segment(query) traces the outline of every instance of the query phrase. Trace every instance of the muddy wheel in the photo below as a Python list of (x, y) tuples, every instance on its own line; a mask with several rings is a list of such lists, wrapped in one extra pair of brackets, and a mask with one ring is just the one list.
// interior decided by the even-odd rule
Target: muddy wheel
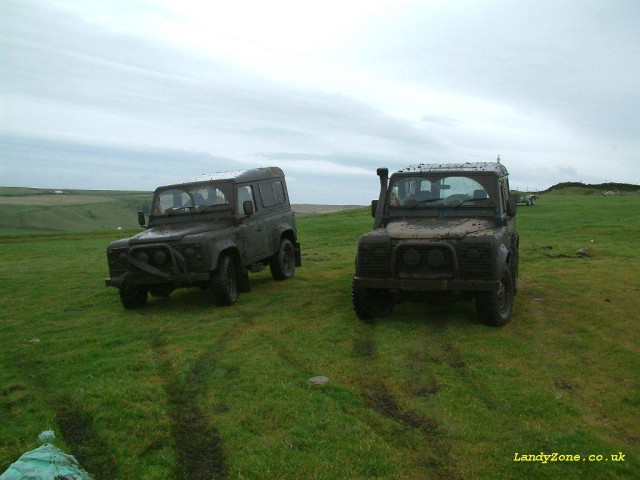
[(476, 300), (477, 311), (479, 320), (487, 325), (496, 326), (500, 326), (504, 325), (510, 321), (514, 297), (514, 292), (511, 271), (507, 266), (504, 266), (498, 290), (495, 292), (478, 292)]
[(294, 276), (295, 270), (295, 253), (293, 245), (288, 239), (283, 239), (280, 245), (279, 251), (270, 259), (270, 269), (272, 277), (276, 280), (285, 280)]
[(236, 266), (233, 258), (227, 255), (223, 255), (220, 259), (212, 282), (213, 294), (216, 304), (223, 306), (231, 305), (236, 302), (238, 294), (238, 283), (237, 279)]
[(390, 314), (393, 308), (393, 304), (388, 291), (382, 290), (375, 290), (359, 287), (352, 281), (352, 302), (354, 310), (359, 319), (366, 321), (371, 321), (379, 316), (385, 316)]
[(135, 285), (128, 282), (125, 282), (119, 289), (121, 303), (125, 309), (137, 309), (146, 306), (148, 298), (148, 290), (146, 286)]

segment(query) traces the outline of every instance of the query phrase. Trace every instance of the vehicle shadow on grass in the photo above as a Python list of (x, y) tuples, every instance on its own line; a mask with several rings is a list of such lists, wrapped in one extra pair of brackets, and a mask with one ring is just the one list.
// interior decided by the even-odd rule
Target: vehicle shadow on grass
[(477, 325), (482, 324), (478, 319), (474, 300), (459, 298), (432, 298), (424, 301), (404, 301), (395, 305), (393, 310), (389, 315), (377, 318), (375, 322), (399, 327), (408, 326), (427, 325), (439, 330), (454, 326)]
[[(150, 295), (148, 303), (144, 308), (133, 310), (143, 315), (147, 312), (152, 311), (155, 313), (170, 311), (177, 308), (181, 309), (196, 310), (223, 309), (228, 308), (216, 305), (213, 293), (209, 288), (202, 288), (193, 287), (178, 289), (172, 292), (169, 297), (154, 297)], [(244, 296), (260, 295), (265, 286), (274, 282), (270, 277), (258, 277), (250, 280), (251, 292), (243, 292), (238, 294), (238, 302), (242, 302)]]

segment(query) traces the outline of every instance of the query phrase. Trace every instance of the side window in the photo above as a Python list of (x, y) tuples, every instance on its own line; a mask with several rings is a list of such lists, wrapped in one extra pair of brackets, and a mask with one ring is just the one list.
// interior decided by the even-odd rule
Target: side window
[(280, 181), (276, 181), (273, 185), (275, 195), (275, 199), (277, 204), (284, 204), (285, 202), (285, 195), (283, 186), (281, 182)]
[(237, 197), (238, 199), (238, 212), (243, 213), (243, 203), (246, 201), (251, 201), (253, 205), (255, 212), (256, 206), (255, 201), (253, 195), (252, 187), (247, 185), (248, 186), (240, 186), (238, 189), (238, 193)]
[(285, 202), (285, 198), (284, 187), (280, 181), (275, 181), (259, 185), (259, 189), (263, 207), (267, 208), (275, 205), (284, 204)]

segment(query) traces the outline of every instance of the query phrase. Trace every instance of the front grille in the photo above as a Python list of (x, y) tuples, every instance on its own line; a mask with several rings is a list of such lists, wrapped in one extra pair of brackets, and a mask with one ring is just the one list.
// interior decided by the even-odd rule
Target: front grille
[[(163, 245), (147, 245), (135, 248), (135, 250), (130, 253), (133, 257), (158, 269), (164, 272), (170, 273), (174, 271), (174, 252), (177, 252), (176, 245), (163, 244)], [(178, 268), (180, 268), (180, 262), (178, 259)]]
[(384, 278), (389, 276), (390, 264), (390, 250), (386, 245), (382, 246), (370, 245), (362, 245), (359, 251), (358, 258), (360, 274), (365, 277), (378, 278)]
[(398, 278), (419, 279), (441, 279), (452, 278), (455, 274), (455, 262), (454, 253), (452, 249), (441, 244), (437, 245), (424, 244), (422, 245), (410, 244), (398, 246), (395, 251), (395, 265)]
[(461, 278), (466, 279), (481, 278), (485, 278), (490, 276), (492, 272), (491, 257), (491, 244), (476, 244), (474, 245), (458, 245), (457, 250), (460, 273)]

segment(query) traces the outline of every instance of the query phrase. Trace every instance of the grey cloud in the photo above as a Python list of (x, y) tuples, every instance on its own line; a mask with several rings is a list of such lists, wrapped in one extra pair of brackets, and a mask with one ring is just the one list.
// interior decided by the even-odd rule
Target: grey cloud
[[(196, 152), (149, 148), (127, 148), (47, 138), (0, 134), (0, 148), (3, 158), (12, 160), (4, 163), (5, 178), (12, 178), (14, 186), (73, 188), (78, 186), (72, 183), (72, 179), (84, 179), (82, 186), (86, 188), (105, 189), (123, 189), (123, 179), (127, 179), (128, 188), (139, 190), (152, 190), (159, 183), (170, 183), (192, 175), (243, 168), (242, 164), (232, 159)], [(179, 165), (182, 176), (176, 178), (174, 165)]]
[[(543, 111), (550, 116), (581, 128), (588, 134), (604, 135), (615, 141), (637, 137), (640, 132), (640, 28), (640, 3), (631, 1), (589, 1), (579, 2), (543, 0), (535, 2), (494, 1), (490, 2), (443, 2), (444, 6), (415, 3), (402, 18), (402, 24), (375, 25), (361, 41), (365, 44), (374, 38), (385, 43), (385, 48), (367, 50), (367, 62), (374, 73), (389, 75), (442, 91), (511, 104), (517, 110)], [(362, 51), (358, 43), (355, 53), (362, 61)]]
[(387, 116), (347, 97), (290, 87), (208, 59), (200, 58), (134, 37), (123, 37), (95, 30), (67, 16), (41, 8), (24, 8), (8, 3), (4, 11), (2, 48), (5, 53), (6, 70), (2, 81), (4, 92), (94, 108), (139, 118), (169, 121), (195, 128), (206, 128), (219, 132), (246, 134), (253, 131), (261, 135), (276, 131), (283, 137), (292, 131), (301, 138), (335, 137), (339, 139), (345, 134), (431, 149), (439, 147), (437, 140), (405, 123)]

